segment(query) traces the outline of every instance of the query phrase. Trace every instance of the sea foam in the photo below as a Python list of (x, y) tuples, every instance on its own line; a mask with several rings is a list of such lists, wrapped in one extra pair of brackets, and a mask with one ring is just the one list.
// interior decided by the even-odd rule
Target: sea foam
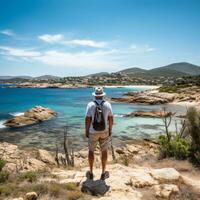
[(4, 124), (6, 120), (0, 120), (0, 129), (3, 128), (7, 127), (4, 125), (2, 124)]
[(17, 117), (15, 116), (20, 116), (24, 114), (24, 112), (13, 112), (15, 113), (10, 113), (10, 115), (14, 116)]

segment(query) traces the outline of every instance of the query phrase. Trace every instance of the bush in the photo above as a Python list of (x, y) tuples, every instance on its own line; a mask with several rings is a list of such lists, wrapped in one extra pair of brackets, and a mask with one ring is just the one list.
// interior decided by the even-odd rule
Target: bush
[(9, 172), (7, 171), (1, 171), (0, 174), (0, 183), (4, 183), (8, 180), (9, 176)]
[(6, 163), (4, 160), (0, 159), (0, 170), (1, 172)]
[(175, 157), (177, 159), (186, 159), (189, 155), (190, 152), (189, 147), (189, 143), (184, 139), (179, 136), (176, 136), (172, 137), (170, 141), (168, 139), (166, 136), (163, 135), (159, 137), (159, 141), (160, 147), (159, 146), (160, 154), (160, 158), (173, 157)]
[(193, 160), (194, 161), (198, 164), (200, 165), (200, 111), (197, 111), (197, 109), (193, 107), (190, 107), (187, 112), (186, 116), (187, 122), (187, 131), (189, 135), (191, 138), (191, 156)]
[(37, 176), (36, 172), (32, 171), (28, 171), (26, 172), (25, 172), (21, 174), (20, 175), (19, 177), (20, 181), (26, 180), (30, 182), (33, 182), (37, 180)]

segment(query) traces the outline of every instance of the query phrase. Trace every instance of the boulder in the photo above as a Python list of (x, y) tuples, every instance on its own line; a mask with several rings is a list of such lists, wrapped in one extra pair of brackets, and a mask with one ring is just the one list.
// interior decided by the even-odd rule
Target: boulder
[(41, 158), (38, 158), (38, 150), (29, 150), (29, 151), (21, 149), (16, 145), (11, 144), (4, 142), (5, 143), (0, 143), (0, 155), (1, 159), (5, 160), (6, 164), (4, 167), (4, 169), (10, 172), (28, 171), (31, 170), (35, 171), (40, 170), (48, 169), (49, 167), (47, 161), (47, 160), (52, 163), (52, 158), (51, 160), (48, 156), (44, 157), (44, 153), (43, 156), (43, 160), (44, 158), (46, 159), (46, 163), (41, 160), (38, 160)]
[(179, 192), (179, 189), (177, 185), (171, 184), (162, 184), (160, 185), (156, 185), (154, 186), (155, 196), (160, 198), (169, 199), (170, 199), (171, 194), (175, 194)]
[(31, 109), (25, 112), (23, 115), (17, 116), (13, 118), (7, 120), (4, 124), (5, 126), (10, 127), (18, 127), (35, 124), (40, 122), (43, 121), (48, 120), (55, 116), (56, 116), (56, 112), (48, 108), (45, 108), (41, 106), (36, 106)]
[(39, 149), (38, 151), (39, 155), (39, 160), (43, 161), (45, 163), (52, 164), (50, 165), (55, 165), (56, 164), (55, 160), (51, 154), (47, 151), (43, 149)]
[(37, 200), (38, 196), (36, 192), (29, 192), (28, 194), (27, 192), (25, 196), (26, 200)]
[(160, 169), (153, 169), (151, 172), (152, 177), (160, 182), (160, 183), (165, 182), (173, 182), (171, 183), (178, 182), (180, 180), (181, 176), (179, 172), (173, 168), (164, 168)]
[(158, 181), (152, 178), (152, 177), (149, 173), (148, 171), (142, 170), (138, 170), (136, 171), (132, 173), (131, 172), (130, 184), (135, 187), (138, 188), (142, 188), (147, 186), (151, 186), (159, 183), (158, 182)]
[(154, 111), (134, 111), (136, 112), (132, 112), (124, 115), (124, 117), (150, 117), (155, 118), (168, 117), (174, 114), (170, 112)]

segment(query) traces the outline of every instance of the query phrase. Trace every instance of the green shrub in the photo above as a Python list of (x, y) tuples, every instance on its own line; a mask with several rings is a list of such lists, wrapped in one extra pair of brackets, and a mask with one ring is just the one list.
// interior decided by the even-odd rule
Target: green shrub
[(1, 159), (0, 160), (0, 170), (1, 172), (6, 163), (7, 162)]
[(9, 172), (7, 171), (0, 171), (0, 183), (4, 183), (8, 180), (9, 176)]
[(179, 136), (176, 136), (172, 137), (170, 141), (168, 141), (167, 137), (163, 135), (159, 137), (159, 141), (160, 147), (159, 145), (160, 158), (173, 157), (175, 157), (177, 159), (184, 159), (188, 158), (190, 151), (189, 143), (184, 139)]
[(29, 171), (25, 172), (21, 174), (20, 175), (19, 177), (20, 181), (26, 180), (30, 182), (33, 182), (37, 180), (37, 173), (34, 171)]
[(171, 152), (176, 159), (184, 159), (188, 158), (190, 150), (189, 152), (189, 143), (184, 139), (178, 136), (176, 136), (171, 142), (171, 146), (172, 150)]
[(186, 116), (187, 124), (187, 131), (189, 135), (191, 138), (191, 157), (196, 163), (200, 165), (200, 111), (197, 111), (197, 109), (193, 107), (190, 107), (187, 112)]

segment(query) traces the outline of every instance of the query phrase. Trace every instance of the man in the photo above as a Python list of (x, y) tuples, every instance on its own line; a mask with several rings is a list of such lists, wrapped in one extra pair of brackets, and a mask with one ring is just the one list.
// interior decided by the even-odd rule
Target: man
[(94, 152), (97, 145), (97, 143), (99, 143), (101, 151), (101, 155), (102, 169), (101, 179), (104, 180), (110, 176), (106, 170), (107, 155), (108, 153), (108, 147), (112, 132), (113, 118), (111, 104), (103, 99), (106, 93), (104, 92), (102, 87), (97, 87), (93, 93), (92, 94), (95, 98), (95, 100), (89, 103), (88, 103), (86, 111), (85, 124), (85, 132), (86, 136), (88, 139), (88, 143), (89, 149), (88, 158), (90, 170), (87, 174), (87, 176), (91, 179), (93, 179), (93, 174)]

